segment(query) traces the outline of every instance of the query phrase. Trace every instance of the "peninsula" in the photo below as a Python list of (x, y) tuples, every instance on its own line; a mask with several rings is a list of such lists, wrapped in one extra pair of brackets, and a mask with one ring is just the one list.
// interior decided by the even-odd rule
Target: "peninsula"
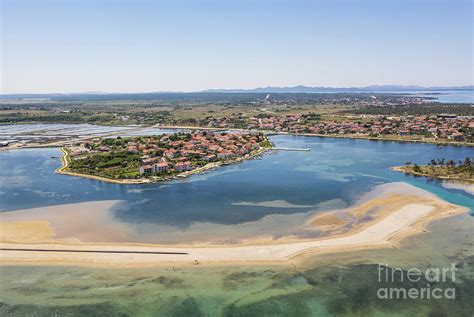
[(467, 157), (462, 161), (456, 162), (453, 160), (447, 160), (443, 159), (433, 160), (426, 165), (411, 164), (411, 162), (407, 162), (405, 166), (401, 166), (393, 167), (392, 170), (418, 176), (422, 176), (443, 179), (461, 180), (474, 183), (474, 164), (471, 158)]
[(211, 169), (221, 165), (236, 163), (253, 157), (271, 148), (271, 143), (263, 133), (235, 133), (200, 131), (191, 133), (180, 133), (133, 137), (99, 138), (62, 148), (63, 156), (63, 166), (56, 172), (73, 176), (80, 176), (105, 181), (126, 184), (148, 183), (170, 179), (176, 177), (184, 177)]

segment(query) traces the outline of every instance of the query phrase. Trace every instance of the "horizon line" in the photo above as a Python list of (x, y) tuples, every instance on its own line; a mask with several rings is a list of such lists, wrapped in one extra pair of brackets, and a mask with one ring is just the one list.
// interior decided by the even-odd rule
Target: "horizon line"
[[(91, 94), (95, 95), (104, 94), (159, 94), (174, 93), (178, 94), (195, 93), (216, 93), (228, 91), (229, 92), (253, 92), (254, 90), (275, 89), (293, 89), (297, 88), (312, 89), (331, 89), (335, 90), (340, 89), (357, 89), (361, 90), (390, 88), (395, 90), (412, 89), (416, 90), (441, 89), (459, 89), (474, 90), (474, 84), (461, 85), (432, 86), (412, 85), (386, 84), (376, 84), (365, 86), (308, 86), (304, 85), (286, 86), (261, 86), (253, 88), (211, 88), (199, 90), (182, 91), (178, 90), (136, 91), (121, 92), (113, 91), (94, 91), (66, 92), (26, 92), (0, 93), (0, 95), (70, 95)], [(265, 93), (265, 91), (261, 91), (260, 93)]]

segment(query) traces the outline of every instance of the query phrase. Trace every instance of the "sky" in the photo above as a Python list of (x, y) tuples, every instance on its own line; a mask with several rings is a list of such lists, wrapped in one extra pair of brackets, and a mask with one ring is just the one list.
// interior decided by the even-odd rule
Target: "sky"
[(298, 85), (344, 87), (391, 84), (433, 86), (473, 85), (473, 0), (316, 0), (312, 1), (290, 0), (173, 0), (165, 1), (61, 0), (1, 0), (0, 93), (65, 93), (98, 91), (109, 92), (195, 91), (222, 88), (248, 88)]

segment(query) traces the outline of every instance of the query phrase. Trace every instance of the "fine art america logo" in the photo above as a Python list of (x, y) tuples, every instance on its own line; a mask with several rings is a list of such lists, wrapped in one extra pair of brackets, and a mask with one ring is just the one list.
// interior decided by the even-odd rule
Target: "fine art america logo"
[(454, 263), (449, 267), (445, 267), (439, 268), (431, 267), (423, 270), (418, 268), (414, 268), (405, 269), (389, 267), (388, 264), (378, 264), (378, 283), (384, 285), (377, 290), (377, 297), (380, 299), (439, 299), (443, 298), (448, 299), (455, 299), (455, 288), (452, 287), (455, 281), (455, 276), (457, 269)]

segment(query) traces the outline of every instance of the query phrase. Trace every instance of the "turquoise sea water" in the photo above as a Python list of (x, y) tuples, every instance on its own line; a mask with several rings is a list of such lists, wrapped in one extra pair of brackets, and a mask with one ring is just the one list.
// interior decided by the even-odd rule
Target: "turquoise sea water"
[[(137, 223), (141, 222), (186, 227), (195, 222), (207, 222), (221, 224), (236, 224), (258, 220), (269, 214), (287, 214), (314, 210), (316, 205), (339, 199), (338, 207), (354, 203), (360, 196), (379, 184), (403, 181), (425, 189), (450, 202), (473, 208), (473, 195), (461, 190), (444, 188), (440, 181), (426, 178), (418, 178), (391, 171), (389, 167), (412, 162), (425, 165), (432, 159), (440, 158), (462, 160), (466, 157), (474, 157), (474, 148), (449, 146), (441, 147), (430, 144), (421, 144), (294, 136), (272, 136), (272, 140), (277, 147), (288, 147), (311, 148), (310, 152), (293, 152), (277, 151), (268, 153), (258, 159), (224, 167), (188, 178), (155, 184), (137, 185), (119, 185), (81, 178), (55, 174), (54, 170), (60, 166), (60, 151), (56, 148), (11, 150), (0, 153), (0, 210), (4, 211), (98, 200), (120, 200), (124, 201), (115, 210), (116, 216), (126, 222)], [(274, 201), (284, 201), (287, 205), (274, 206)]]
[[(397, 249), (370, 250), (320, 256), (309, 254), (283, 265), (206, 265), (175, 267), (171, 265), (139, 269), (66, 267), (58, 266), (0, 266), (0, 316), (266, 316), (472, 316), (474, 257), (472, 230), (474, 217), (467, 215), (460, 215), (431, 224), (427, 233), (404, 240)], [(125, 222), (167, 224), (184, 228), (195, 222), (239, 224), (273, 214), (289, 214), (312, 210), (319, 204), (336, 199), (343, 200), (338, 204), (349, 205), (378, 184), (403, 181), (425, 189), (451, 202), (473, 208), (473, 195), (461, 190), (445, 188), (440, 181), (408, 176), (390, 171), (388, 167), (411, 161), (422, 164), (434, 158), (461, 159), (474, 156), (474, 149), (465, 147), (438, 147), (434, 145), (288, 136), (275, 136), (271, 138), (278, 147), (309, 147), (311, 152), (277, 152), (264, 155), (261, 160), (252, 160), (185, 179), (152, 185), (124, 186), (55, 174), (54, 169), (60, 166), (58, 149), (28, 149), (0, 152), (0, 207), (2, 211), (96, 200), (120, 199), (124, 201), (114, 213)], [(456, 299), (382, 300), (376, 297), (378, 287), (384, 286), (378, 280), (378, 262), (405, 269), (414, 268), (446, 267), (455, 262), (459, 270), (455, 283), (444, 283), (439, 287), (456, 287)], [(415, 283), (404, 282), (396, 287), (426, 287), (426, 281)], [(287, 201), (283, 205), (274, 201)]]
[[(466, 214), (440, 221), (430, 226), (428, 233), (404, 240), (399, 249), (370, 250), (320, 256), (308, 254), (304, 259), (281, 265), (206, 265), (175, 267), (171, 265), (148, 268), (123, 269), (50, 266), (0, 266), (0, 316), (16, 317), (31, 316), (60, 316), (97, 317), (120, 316), (124, 317), (191, 316), (250, 316), (261, 317), (316, 316), (403, 317), (470, 317), (474, 308), (473, 296), (474, 250), (472, 246), (472, 223)], [(456, 263), (458, 269), (455, 282), (449, 281), (435, 285), (442, 289), (454, 287), (456, 291), (456, 299), (412, 299), (390, 300), (377, 298), (377, 290), (381, 287), (425, 288), (429, 283), (423, 279), (415, 284), (405, 279), (403, 283), (387, 284), (378, 281), (378, 263), (405, 270), (413, 268), (421, 269), (450, 267), (451, 263)]]

